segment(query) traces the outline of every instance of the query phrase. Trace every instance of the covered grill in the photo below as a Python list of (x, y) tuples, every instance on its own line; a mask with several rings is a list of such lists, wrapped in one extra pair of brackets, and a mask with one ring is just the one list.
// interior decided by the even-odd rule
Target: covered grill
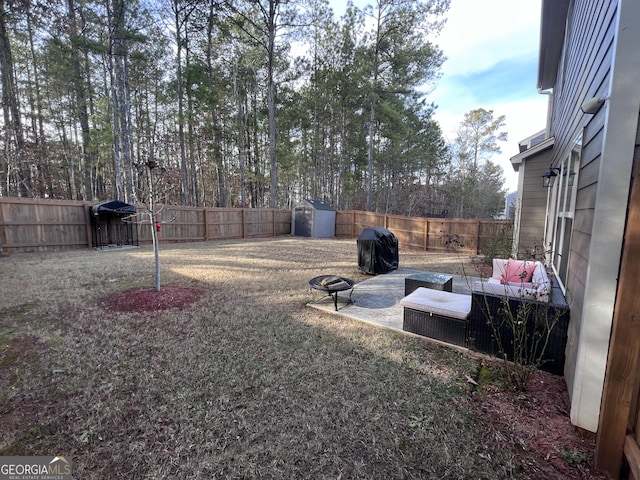
[(363, 272), (369, 274), (374, 274), (387, 273), (398, 268), (399, 261), (398, 248), (398, 242), (394, 234), (388, 230), (383, 228), (365, 228), (357, 240), (358, 258), (358, 268)]

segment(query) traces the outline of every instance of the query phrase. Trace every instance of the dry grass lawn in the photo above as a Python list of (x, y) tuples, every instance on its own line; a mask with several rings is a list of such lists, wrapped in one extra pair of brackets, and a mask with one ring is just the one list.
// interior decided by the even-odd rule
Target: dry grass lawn
[[(547, 478), (532, 458), (491, 440), (499, 433), (474, 411), (466, 377), (477, 368), (472, 357), (424, 340), (327, 314), (305, 306), (313, 298), (306, 283), (311, 277), (329, 272), (362, 281), (369, 277), (357, 272), (356, 240), (325, 240), (284, 237), (270, 240), (214, 242), (161, 246), (162, 284), (195, 287), (203, 293), (198, 301), (182, 308), (149, 313), (110, 311), (103, 301), (116, 292), (153, 286), (153, 255), (151, 247), (113, 252), (84, 251), (18, 254), (0, 258), (0, 455), (65, 455), (73, 460), (76, 479), (238, 478), (388, 479), (397, 478)], [(400, 267), (459, 273), (460, 257), (400, 250)]]

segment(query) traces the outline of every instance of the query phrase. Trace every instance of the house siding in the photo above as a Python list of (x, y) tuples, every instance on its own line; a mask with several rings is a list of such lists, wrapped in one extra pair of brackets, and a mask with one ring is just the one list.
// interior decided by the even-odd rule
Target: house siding
[[(559, 82), (554, 89), (554, 99), (551, 120), (551, 135), (556, 138), (553, 159), (554, 164), (565, 158), (573, 147), (573, 143), (580, 130), (590, 118), (575, 114), (584, 100), (597, 95), (606, 95), (609, 88), (609, 76), (611, 69), (615, 27), (616, 2), (604, 0), (576, 0), (571, 11), (572, 15), (566, 43), (567, 53), (566, 69), (560, 68)], [(602, 17), (599, 12), (605, 12)]]
[(580, 168), (577, 177), (578, 183), (566, 287), (572, 310), (568, 334), (565, 375), (570, 395), (573, 391), (579, 340), (582, 324), (589, 256), (596, 199), (597, 183), (599, 174), (606, 109), (602, 108), (593, 116), (575, 115), (584, 99), (599, 95), (605, 95), (608, 90), (613, 48), (616, 2), (601, 0), (596, 2), (577, 0), (570, 11), (569, 27), (565, 46), (567, 59), (566, 70), (559, 72), (559, 83), (554, 90), (554, 107), (551, 118), (551, 133), (557, 138), (551, 161), (555, 166), (568, 156), (580, 131), (584, 127)]
[[(620, 270), (621, 254), (640, 106), (640, 91), (637, 86), (640, 58), (638, 51), (640, 36), (637, 26), (640, 22), (640, 6), (636, 0), (576, 0), (572, 5), (568, 22), (565, 50), (567, 61), (559, 73), (550, 128), (557, 142), (552, 162), (556, 165), (568, 156), (572, 143), (581, 133), (582, 137), (581, 162), (577, 179), (577, 192), (569, 259), (569, 270), (566, 280), (567, 296), (571, 303), (571, 316), (566, 355), (565, 374), (571, 398), (571, 418), (573, 423), (587, 430), (597, 431), (602, 395)], [(593, 97), (607, 98), (596, 114), (583, 114), (579, 109), (580, 104)]]
[(542, 187), (542, 176), (549, 167), (551, 159), (551, 148), (528, 158), (525, 164), (519, 168), (526, 168), (526, 172), (521, 190), (520, 200), (521, 218), (526, 218), (526, 222), (520, 222), (519, 233), (516, 243), (518, 249), (517, 254), (519, 258), (530, 259), (534, 252), (534, 248), (539, 247), (535, 254), (542, 254), (544, 229), (546, 214), (547, 190)]
[[(561, 59), (551, 115), (550, 133), (557, 139), (550, 162), (556, 166), (569, 156), (577, 138), (582, 134), (582, 143), (580, 167), (576, 178), (577, 184), (576, 200), (570, 246), (568, 271), (565, 283), (567, 296), (570, 303), (571, 313), (566, 354), (565, 376), (572, 401), (572, 420), (579, 426), (592, 431), (597, 429), (597, 407), (600, 401), (597, 385), (603, 381), (606, 354), (592, 348), (587, 355), (583, 343), (586, 337), (601, 337), (607, 327), (599, 326), (600, 330), (596, 332), (593, 326), (584, 330), (585, 323), (593, 313), (591, 302), (598, 302), (596, 298), (587, 298), (594, 287), (589, 286), (592, 263), (591, 252), (597, 201), (608, 109), (603, 107), (594, 115), (584, 115), (579, 110), (581, 104), (587, 99), (596, 96), (606, 96), (610, 90), (616, 30), (617, 1), (603, 0), (575, 0), (570, 8), (564, 55)], [(596, 307), (606, 315), (609, 307), (602, 299)], [(584, 375), (585, 369), (593, 369), (593, 376)]]

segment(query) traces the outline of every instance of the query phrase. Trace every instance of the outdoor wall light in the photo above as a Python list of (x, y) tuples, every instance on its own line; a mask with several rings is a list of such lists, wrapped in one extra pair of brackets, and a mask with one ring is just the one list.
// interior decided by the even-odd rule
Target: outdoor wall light
[(598, 97), (594, 97), (585, 101), (581, 106), (582, 112), (586, 114), (593, 114), (597, 113), (600, 108), (609, 97), (610, 96), (600, 96)]
[(556, 172), (560, 172), (560, 168), (551, 167), (546, 171), (542, 177), (543, 179), (543, 187), (548, 188), (552, 187), (556, 178), (557, 174)]
[(564, 176), (568, 175), (567, 174), (567, 172), (569, 176), (567, 185), (570, 187), (572, 187), (574, 183), (574, 180), (576, 173), (572, 168), (569, 172), (565, 171), (563, 175)]

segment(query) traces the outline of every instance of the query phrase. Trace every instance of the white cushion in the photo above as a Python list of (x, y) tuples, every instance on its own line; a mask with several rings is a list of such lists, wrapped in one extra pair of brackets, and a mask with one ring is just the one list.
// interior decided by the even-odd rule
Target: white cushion
[(506, 270), (508, 259), (493, 259), (492, 265), (493, 263), (492, 275), (492, 279), (498, 280), (499, 284), (501, 279)]
[(532, 280), (533, 283), (538, 285), (547, 284), (549, 283), (548, 277), (545, 270), (543, 265), (539, 264), (536, 268), (533, 273)]
[(459, 319), (466, 319), (470, 313), (471, 307), (471, 296), (426, 288), (422, 287), (418, 287), (415, 291), (403, 298), (399, 303), (404, 307), (416, 310)]
[(531, 300), (537, 300), (537, 293), (536, 289), (533, 289), (531, 283), (519, 284), (513, 283), (503, 284), (492, 282), (475, 281), (473, 289), (476, 292), (487, 293), (500, 296), (506, 296)]

